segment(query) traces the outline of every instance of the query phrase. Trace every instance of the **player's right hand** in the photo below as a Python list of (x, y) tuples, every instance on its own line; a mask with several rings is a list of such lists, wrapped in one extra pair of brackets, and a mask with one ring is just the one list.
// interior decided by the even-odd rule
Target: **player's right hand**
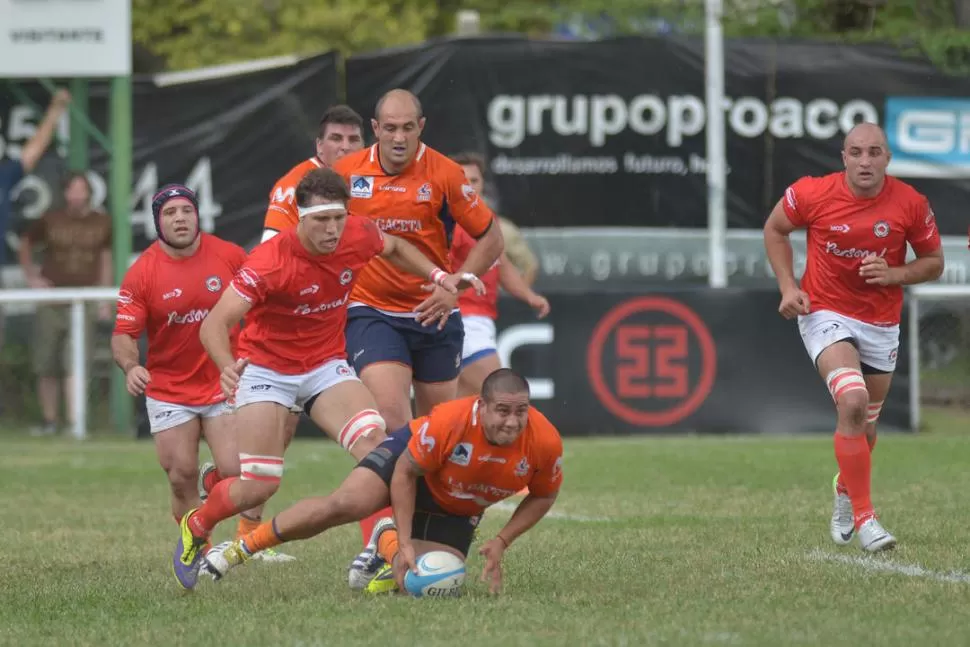
[(230, 399), (234, 397), (240, 378), (249, 362), (249, 358), (241, 358), (236, 360), (233, 364), (225, 366), (222, 371), (220, 378), (220, 385), (225, 396)]
[(404, 585), (404, 579), (407, 571), (418, 574), (415, 551), (413, 546), (410, 542), (404, 543), (399, 542), (398, 553), (402, 568), (397, 570), (395, 574), (399, 590), (406, 593)]
[(782, 299), (779, 308), (779, 312), (785, 319), (791, 319), (799, 315), (807, 315), (810, 311), (810, 305), (809, 296), (805, 292), (797, 288), (786, 291), (782, 293)]
[(150, 373), (143, 366), (137, 365), (129, 369), (126, 375), (126, 387), (129, 394), (133, 396), (137, 396), (141, 395), (148, 384), (151, 380)]

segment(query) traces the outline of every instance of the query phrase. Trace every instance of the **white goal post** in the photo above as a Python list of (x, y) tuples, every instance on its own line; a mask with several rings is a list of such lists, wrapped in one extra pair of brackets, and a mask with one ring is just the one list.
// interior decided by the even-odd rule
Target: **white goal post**
[(0, 308), (8, 305), (71, 304), (71, 321), (70, 339), (72, 351), (73, 381), (73, 423), (72, 435), (78, 439), (84, 439), (87, 435), (87, 363), (85, 337), (86, 332), (85, 305), (92, 302), (116, 301), (118, 296), (118, 288), (64, 288), (0, 290)]

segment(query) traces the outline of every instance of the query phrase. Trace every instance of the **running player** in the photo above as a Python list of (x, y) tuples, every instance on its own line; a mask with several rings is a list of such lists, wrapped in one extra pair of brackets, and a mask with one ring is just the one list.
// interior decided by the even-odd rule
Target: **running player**
[(363, 120), (357, 112), (345, 105), (336, 105), (328, 109), (320, 119), (315, 155), (295, 166), (277, 181), (271, 191), (269, 203), (264, 219), (264, 229), (262, 238), (264, 242), (284, 230), (297, 224), (299, 220), (295, 196), (296, 186), (309, 171), (319, 168), (329, 168), (339, 159), (347, 154), (361, 150), (363, 146)]
[[(549, 302), (531, 289), (525, 278), (503, 251), (499, 260), (480, 277), (486, 288), (485, 295), (479, 295), (469, 290), (460, 295), (458, 303), (464, 330), (461, 370), (458, 383), (458, 396), (479, 394), (484, 378), (501, 367), (497, 352), (496, 326), (499, 284), (510, 294), (536, 310), (538, 318), (544, 318), (550, 311)], [(476, 156), (466, 153), (453, 157), (455, 161), (461, 165), (469, 184), (481, 195), (483, 187), (482, 171)], [(452, 266), (461, 266), (476, 242), (460, 227), (455, 229), (451, 252)]]
[[(425, 122), (418, 98), (404, 90), (391, 90), (378, 101), (372, 126), (378, 142), (369, 148), (342, 158), (333, 166), (350, 184), (351, 212), (371, 219), (384, 231), (407, 239), (438, 265), (447, 268), (452, 235), (456, 224), (478, 240), (457, 273), (481, 274), (491, 266), (502, 251), (502, 234), (490, 209), (466, 181), (459, 165), (419, 141)], [(347, 332), (347, 352), (355, 369), (377, 400), (378, 409), (393, 430), (399, 428), (412, 418), (411, 393), (412, 385), (419, 416), (429, 411), (432, 406), (455, 398), (464, 336), (456, 296), (439, 288), (428, 298), (419, 279), (404, 276), (381, 258), (367, 265), (351, 296)], [(365, 531), (375, 519), (367, 519), (363, 525), (365, 542), (371, 534)]]
[[(300, 210), (300, 223), (254, 249), (200, 329), (202, 344), (221, 372), (222, 391), (235, 398), (236, 436), (241, 475), (217, 481), (202, 507), (187, 512), (180, 521), (180, 535), (172, 558), (175, 577), (185, 589), (196, 585), (204, 544), (218, 521), (265, 502), (278, 489), (283, 472), (285, 420), (294, 404), (302, 405), (316, 424), (358, 460), (384, 439), (385, 422), (374, 408), (373, 398), (346, 362), (345, 343), (346, 305), (360, 270), (376, 255), (388, 258), (407, 271), (430, 278), (444, 289), (456, 292), (462, 277), (446, 274), (408, 242), (382, 233), (370, 220), (347, 215), (347, 188), (341, 177), (327, 169), (312, 170), (298, 185), (296, 197)], [(248, 319), (239, 339), (238, 355), (233, 353), (229, 330), (246, 315)], [(469, 276), (477, 290), (482, 283)]]
[[(145, 393), (150, 428), (160, 463), (170, 482), (172, 512), (177, 522), (200, 502), (196, 487), (199, 440), (204, 436), (221, 474), (238, 475), (238, 459), (232, 434), (230, 410), (219, 386), (219, 368), (209, 360), (199, 340), (199, 327), (247, 256), (243, 248), (200, 231), (196, 194), (183, 185), (167, 185), (153, 197), (152, 208), (158, 238), (126, 272), (119, 291), (117, 315), (111, 343), (113, 358), (124, 373), (128, 392), (135, 397)], [(137, 340), (147, 329), (148, 349), (146, 365), (141, 364)]]
[(508, 369), (500, 369), (486, 378), (481, 394), (440, 405), (391, 435), (381, 445), (365, 457), (331, 496), (304, 499), (226, 549), (215, 549), (206, 556), (207, 570), (218, 580), (232, 568), (247, 561), (254, 552), (289, 541), (312, 537), (330, 528), (357, 520), (391, 501), (397, 526), (390, 518), (381, 519), (376, 529), (374, 561), (382, 565), (372, 579), (362, 573), (360, 587), (378, 593), (396, 589), (406, 569), (413, 569), (417, 556), (436, 550), (448, 551), (466, 560), (479, 519), (485, 509), (528, 487), (530, 492), (501, 531), (483, 544), (479, 552), (486, 560), (482, 578), (489, 577), (493, 594), (500, 591), (502, 579), (502, 557), (511, 544), (546, 515), (556, 500), (562, 481), (562, 441), (556, 428), (529, 402), (528, 382)]
[[(295, 166), (276, 182), (270, 194), (268, 210), (265, 215), (262, 241), (266, 241), (280, 232), (297, 224), (299, 219), (295, 198), (296, 188), (304, 176), (313, 169), (330, 167), (335, 161), (346, 154), (360, 150), (363, 145), (362, 129), (363, 121), (359, 114), (346, 105), (335, 105), (326, 111), (320, 121), (315, 155)], [(208, 496), (208, 492), (221, 477), (213, 463), (204, 463), (200, 468), (199, 494), (202, 501)], [(261, 523), (260, 509), (240, 513), (239, 533), (246, 534)], [(302, 407), (295, 406), (286, 421), (286, 446), (292, 440), (297, 428)], [(265, 561), (292, 561), (294, 557), (273, 551), (268, 551), (258, 556)], [(365, 531), (370, 532), (370, 526)]]
[[(835, 500), (830, 529), (833, 542), (846, 546), (857, 532), (863, 550), (876, 552), (894, 547), (897, 540), (879, 523), (870, 498), (871, 452), (876, 442), (876, 424), (895, 369), (899, 340), (899, 326), (904, 286), (938, 279), (944, 266), (939, 233), (928, 200), (907, 184), (885, 174), (891, 155), (884, 132), (875, 124), (863, 123), (853, 128), (846, 136), (842, 153), (845, 171), (821, 177), (803, 177), (789, 187), (771, 212), (764, 229), (765, 247), (782, 295), (779, 311), (787, 320), (797, 316), (799, 330), (806, 348), (835, 401), (838, 416), (833, 446), (840, 471), (833, 481)], [(808, 262), (800, 287), (795, 278), (789, 234), (796, 229), (807, 229)], [(906, 264), (906, 243), (912, 247), (917, 258)]]

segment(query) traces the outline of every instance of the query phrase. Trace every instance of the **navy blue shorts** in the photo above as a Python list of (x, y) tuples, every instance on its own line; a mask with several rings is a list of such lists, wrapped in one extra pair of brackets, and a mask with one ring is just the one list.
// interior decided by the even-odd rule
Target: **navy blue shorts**
[[(412, 521), (412, 539), (420, 539), (448, 545), (460, 551), (466, 558), (481, 517), (472, 517), (453, 515), (442, 509), (434, 499), (424, 478), (419, 478), (415, 502), (415, 511)], [(389, 434), (386, 439), (359, 462), (357, 466), (372, 471), (378, 475), (389, 488), (392, 476), (397, 462), (405, 452), (411, 437), (410, 427), (406, 425), (400, 429)]]
[(358, 375), (370, 364), (385, 362), (395, 362), (411, 367), (414, 381), (428, 383), (446, 382), (457, 378), (460, 371), (464, 332), (460, 314), (456, 312), (450, 316), (444, 329), (439, 331), (436, 326), (424, 327), (412, 318), (389, 316), (367, 306), (349, 307), (346, 331), (346, 346), (348, 358)]

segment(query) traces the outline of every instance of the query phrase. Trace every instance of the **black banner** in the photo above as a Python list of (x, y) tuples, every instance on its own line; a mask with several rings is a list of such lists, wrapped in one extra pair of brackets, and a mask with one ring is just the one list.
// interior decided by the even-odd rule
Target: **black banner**
[[(649, 226), (706, 227), (704, 44), (701, 39), (663, 38), (628, 38), (590, 42), (539, 41), (515, 38), (438, 41), (403, 50), (353, 57), (347, 61), (348, 102), (369, 117), (380, 94), (395, 87), (409, 88), (420, 97), (427, 120), (424, 141), (445, 153), (472, 150), (487, 154), (501, 212), (522, 226)], [(970, 80), (943, 75), (922, 59), (905, 58), (890, 47), (732, 41), (725, 42), (725, 121), (728, 166), (728, 218), (730, 227), (759, 228), (787, 185), (804, 175), (822, 175), (841, 168), (840, 150), (844, 133), (858, 120), (884, 123), (896, 158), (890, 170), (930, 196), (943, 234), (966, 234), (963, 206), (970, 198), (970, 137), (962, 121), (970, 112), (970, 100), (924, 98), (970, 96)]]
[[(539, 322), (525, 305), (506, 298), (500, 303), (499, 348), (502, 361), (530, 379), (534, 403), (567, 435), (645, 434), (674, 432), (775, 433), (834, 431), (835, 412), (831, 397), (805, 351), (794, 322), (783, 320), (777, 313), (779, 296), (775, 290), (748, 290), (732, 288), (723, 290), (697, 289), (578, 295), (551, 295), (551, 316)], [(881, 417), (882, 425), (909, 429), (909, 358), (902, 342), (895, 377)]]
[[(158, 188), (169, 182), (183, 182), (198, 192), (202, 228), (246, 247), (258, 242), (271, 187), (282, 174), (314, 152), (313, 143), (321, 113), (337, 101), (338, 55), (330, 52), (288, 65), (244, 74), (159, 85), (154, 77), (136, 78), (133, 88), (134, 137), (132, 215), (135, 252), (143, 249), (156, 238), (150, 210), (151, 199)], [(13, 231), (22, 231), (29, 219), (36, 218), (61, 198), (59, 179), (66, 170), (66, 147), (52, 147), (32, 177), (26, 178), (16, 193)], [(33, 134), (37, 118), (6, 89), (0, 93), (0, 119), (4, 119), (6, 153), (19, 158), (19, 147)], [(92, 176), (95, 204), (107, 208), (107, 170), (110, 159), (92, 138)], [(108, 85), (102, 82), (91, 82), (90, 115), (102, 132), (108, 132)], [(49, 97), (36, 87), (24, 87), (34, 102), (45, 107)], [(66, 117), (58, 136), (64, 141), (69, 137)], [(15, 254), (7, 253), (8, 263), (15, 262)], [(7, 237), (11, 247), (17, 242)]]

